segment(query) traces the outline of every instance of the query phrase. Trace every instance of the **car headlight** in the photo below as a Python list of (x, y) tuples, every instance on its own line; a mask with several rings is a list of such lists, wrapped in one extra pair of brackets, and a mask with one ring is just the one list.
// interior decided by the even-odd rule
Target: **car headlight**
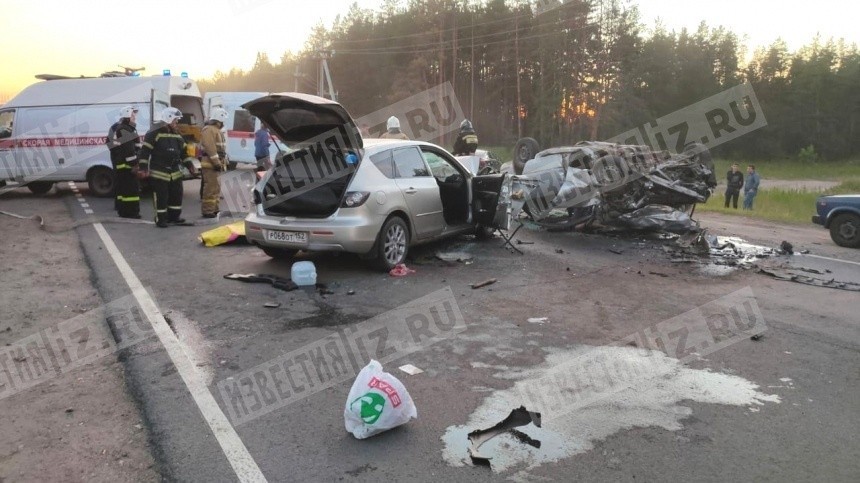
[(358, 191), (354, 192), (347, 192), (341, 206), (347, 208), (358, 207), (365, 203), (369, 197), (370, 193), (368, 192), (363, 192)]

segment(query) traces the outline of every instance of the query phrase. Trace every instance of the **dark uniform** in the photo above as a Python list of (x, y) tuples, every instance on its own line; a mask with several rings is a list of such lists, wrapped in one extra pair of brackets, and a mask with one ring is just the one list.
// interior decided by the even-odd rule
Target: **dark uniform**
[(194, 170), (191, 158), (187, 157), (186, 143), (183, 137), (163, 122), (159, 122), (145, 135), (139, 158), (140, 170), (149, 171), (149, 177), (153, 190), (153, 199), (156, 209), (156, 222), (162, 226), (169, 222), (182, 222), (181, 215), (183, 192), (183, 174), (179, 166), (184, 163), (189, 170)]
[(738, 202), (740, 191), (744, 184), (744, 176), (740, 171), (734, 172), (730, 169), (727, 174), (727, 186), (725, 196), (725, 207), (728, 208), (731, 200), (734, 209), (738, 209)]
[(110, 127), (107, 137), (107, 145), (110, 151), (111, 160), (114, 170), (115, 196), (115, 209), (121, 217), (136, 218), (140, 217), (140, 188), (138, 180), (133, 172), (138, 163), (137, 158), (137, 152), (139, 148), (139, 136), (134, 126), (126, 117)]
[(474, 154), (478, 146), (478, 137), (474, 131), (461, 131), (455, 141), (453, 149), (453, 155), (469, 155)]

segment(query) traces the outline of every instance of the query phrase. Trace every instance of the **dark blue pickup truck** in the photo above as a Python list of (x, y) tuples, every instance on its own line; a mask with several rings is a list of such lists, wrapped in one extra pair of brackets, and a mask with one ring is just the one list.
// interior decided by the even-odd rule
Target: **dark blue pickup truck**
[(817, 214), (812, 217), (812, 222), (829, 228), (832, 240), (838, 245), (845, 247), (856, 248), (860, 247), (860, 193), (851, 195), (838, 195), (822, 196), (817, 199), (816, 204)]

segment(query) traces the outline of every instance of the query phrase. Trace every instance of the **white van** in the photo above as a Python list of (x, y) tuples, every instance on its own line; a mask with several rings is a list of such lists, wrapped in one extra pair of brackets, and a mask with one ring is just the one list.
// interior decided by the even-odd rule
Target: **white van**
[(60, 78), (56, 76), (45, 76), (50, 79), (29, 86), (0, 108), (0, 188), (8, 182), (25, 183), (32, 192), (39, 194), (49, 191), (56, 181), (87, 181), (91, 192), (97, 196), (111, 196), (114, 188), (113, 170), (105, 140), (109, 127), (119, 119), (119, 111), (124, 105), (138, 106), (137, 131), (142, 136), (151, 128), (153, 118), (168, 106), (177, 107), (185, 115), (180, 122), (180, 132), (191, 141), (198, 142), (204, 118), (202, 100), (197, 84), (188, 77), (164, 76), (130, 76), (87, 78)]
[[(246, 110), (241, 107), (244, 103), (270, 95), (266, 92), (206, 92), (204, 96), (204, 112), (208, 120), (210, 111), (217, 107), (223, 107), (229, 114), (228, 120), (224, 128), (226, 132), (225, 136), (227, 143), (227, 153), (231, 169), (239, 163), (256, 165), (254, 135), (261, 125), (260, 120), (253, 116)], [(286, 146), (273, 140), (270, 149), (270, 160), (273, 162), (279, 149), (284, 150)]]

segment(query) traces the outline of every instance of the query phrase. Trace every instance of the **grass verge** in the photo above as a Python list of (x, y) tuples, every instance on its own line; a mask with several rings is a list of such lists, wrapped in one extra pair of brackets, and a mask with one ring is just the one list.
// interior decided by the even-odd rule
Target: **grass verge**
[(758, 173), (764, 178), (784, 180), (796, 180), (801, 179), (839, 181), (844, 181), (854, 178), (860, 178), (860, 160), (852, 160), (832, 162), (803, 163), (795, 160), (761, 161), (747, 162), (718, 159), (715, 162), (716, 173), (719, 180), (723, 181), (732, 164), (736, 162), (746, 178), (746, 168), (749, 163), (755, 165)]
[[(773, 189), (760, 191), (754, 200), (754, 209), (750, 211), (724, 207), (725, 198), (722, 190), (715, 193), (707, 203), (697, 205), (696, 211), (714, 212), (767, 220), (792, 223), (811, 223), (811, 218), (815, 213), (815, 200), (823, 194), (860, 194), (860, 177), (844, 180), (840, 185), (823, 192), (803, 190), (797, 190)], [(743, 199), (742, 193), (739, 202), (739, 207), (742, 207)]]

